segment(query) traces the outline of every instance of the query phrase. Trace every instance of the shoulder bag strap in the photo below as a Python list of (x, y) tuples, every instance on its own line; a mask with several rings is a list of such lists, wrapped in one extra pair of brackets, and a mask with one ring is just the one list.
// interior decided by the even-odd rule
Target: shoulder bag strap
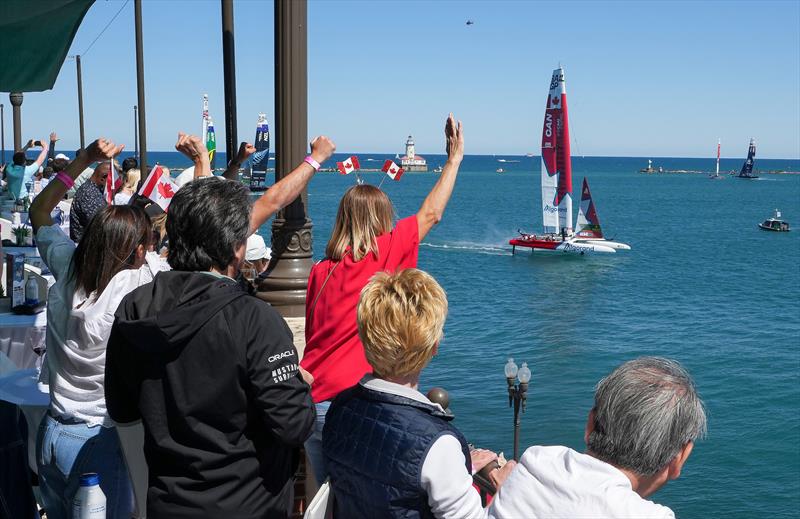
[(342, 260), (338, 261), (331, 269), (327, 275), (323, 283), (315, 297), (312, 303), (309, 313), (308, 321), (312, 321), (317, 302), (328, 281), (336, 268), (338, 267)]

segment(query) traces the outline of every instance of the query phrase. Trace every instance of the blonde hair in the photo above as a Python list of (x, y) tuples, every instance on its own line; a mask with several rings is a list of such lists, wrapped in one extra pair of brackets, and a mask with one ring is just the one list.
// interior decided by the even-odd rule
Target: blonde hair
[[(159, 247), (166, 235), (166, 225), (167, 213), (162, 213), (151, 218), (151, 229), (153, 233), (154, 237), (154, 246)], [(159, 253), (160, 251), (156, 250), (155, 252)]]
[(334, 227), (329, 241), (326, 248), (326, 256), (335, 261), (341, 260), (349, 250), (352, 254), (353, 260), (358, 261), (371, 253), (378, 257), (376, 237), (391, 231), (394, 223), (394, 212), (391, 202), (384, 192), (372, 185), (363, 184), (351, 187), (345, 193), (340, 202)]
[(139, 169), (133, 168), (124, 173), (124, 181), (120, 189), (129, 189), (135, 191), (141, 178), (141, 173)]
[(363, 345), (367, 360), (377, 377), (401, 377), (418, 373), (429, 363), (443, 335), (443, 329), (447, 314), (448, 304), (445, 292), (432, 276), (418, 269), (406, 269), (393, 274), (382, 272), (375, 274), (362, 291), (357, 308), (357, 320), (360, 339)]

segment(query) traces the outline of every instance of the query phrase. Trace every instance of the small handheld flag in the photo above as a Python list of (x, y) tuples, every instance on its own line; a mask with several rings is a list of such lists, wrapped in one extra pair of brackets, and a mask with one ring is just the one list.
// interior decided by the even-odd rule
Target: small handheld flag
[(151, 199), (165, 211), (166, 211), (173, 197), (179, 188), (166, 173), (164, 169), (160, 165), (156, 165), (151, 171), (139, 192), (139, 195), (145, 196)]
[(109, 172), (106, 178), (106, 182), (104, 192), (104, 197), (108, 205), (113, 205), (114, 196), (116, 191), (122, 184), (122, 180), (114, 165), (114, 160), (112, 156), (109, 162), (110, 167)]
[(354, 171), (360, 169), (359, 161), (357, 156), (351, 156), (346, 160), (342, 162), (337, 162), (337, 167), (340, 173), (341, 174), (345, 175), (349, 174)]
[(404, 172), (404, 169), (398, 166), (394, 162), (390, 160), (386, 160), (381, 170), (386, 173), (392, 180), (399, 181)]

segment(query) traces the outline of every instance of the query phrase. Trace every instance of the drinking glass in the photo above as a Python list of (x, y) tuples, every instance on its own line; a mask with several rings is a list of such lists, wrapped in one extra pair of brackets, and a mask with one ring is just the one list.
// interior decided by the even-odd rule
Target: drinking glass
[(31, 349), (37, 356), (36, 365), (36, 378), (38, 379), (41, 373), (43, 356), (46, 351), (46, 327), (33, 327), (28, 329), (25, 341), (27, 347)]

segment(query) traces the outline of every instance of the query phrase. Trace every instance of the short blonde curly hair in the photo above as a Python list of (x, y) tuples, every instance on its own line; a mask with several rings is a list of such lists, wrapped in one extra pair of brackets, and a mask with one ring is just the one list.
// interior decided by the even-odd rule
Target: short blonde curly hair
[(432, 276), (420, 270), (411, 268), (392, 274), (381, 272), (374, 275), (362, 291), (357, 309), (357, 318), (359, 334), (367, 360), (372, 367), (375, 375), (382, 378), (391, 377), (402, 377), (420, 372), (431, 360), (443, 335), (443, 329), (447, 314), (448, 304), (445, 292)]

